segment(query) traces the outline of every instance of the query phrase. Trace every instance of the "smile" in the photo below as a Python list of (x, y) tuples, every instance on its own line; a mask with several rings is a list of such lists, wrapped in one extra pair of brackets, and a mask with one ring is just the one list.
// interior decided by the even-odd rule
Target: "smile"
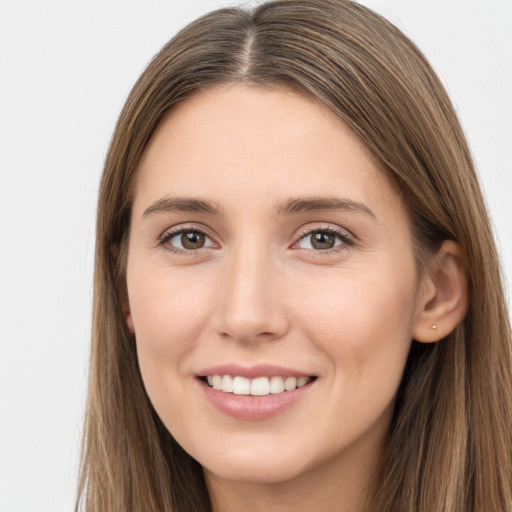
[(268, 377), (259, 377), (251, 379), (243, 376), (217, 375), (208, 375), (206, 378), (208, 385), (215, 390), (238, 395), (266, 396), (266, 395), (283, 393), (287, 391), (291, 391), (304, 386), (311, 382), (312, 377), (295, 377), (291, 376), (287, 377), (276, 376)]

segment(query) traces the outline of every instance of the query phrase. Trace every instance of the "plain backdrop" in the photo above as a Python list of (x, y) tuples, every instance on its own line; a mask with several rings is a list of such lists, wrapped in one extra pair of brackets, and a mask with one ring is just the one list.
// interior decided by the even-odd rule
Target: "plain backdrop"
[[(85, 400), (91, 308), (96, 193), (102, 164), (116, 118), (131, 87), (151, 57), (180, 27), (206, 11), (230, 3), (218, 0), (61, 1), (51, 0), (0, 0), (0, 461), (0, 512), (65, 512), (73, 509), (81, 426)], [(501, 248), (504, 270), (512, 278), (512, 231), (508, 222), (512, 215), (512, 0), (363, 0), (364, 4), (376, 9), (405, 31), (427, 55), (449, 91), (466, 129)]]

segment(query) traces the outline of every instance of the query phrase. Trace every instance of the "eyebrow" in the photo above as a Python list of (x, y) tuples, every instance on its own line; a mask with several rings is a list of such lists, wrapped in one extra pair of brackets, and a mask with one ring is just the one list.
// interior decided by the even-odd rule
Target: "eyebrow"
[(351, 212), (357, 212), (366, 214), (376, 220), (376, 216), (372, 210), (362, 203), (346, 198), (334, 197), (329, 197), (293, 198), (277, 206), (275, 211), (277, 215), (281, 216), (293, 214), (297, 214), (320, 210), (341, 210)]
[(222, 215), (222, 208), (216, 203), (194, 198), (169, 197), (160, 199), (151, 204), (144, 212), (142, 216), (144, 218), (151, 214), (158, 213), (177, 213), (181, 212), (198, 213), (213, 215)]
[[(364, 204), (347, 198), (333, 197), (309, 197), (304, 198), (292, 198), (283, 203), (277, 205), (274, 213), (278, 216), (284, 216), (305, 213), (313, 211), (338, 210), (363, 213), (375, 219), (375, 214)], [(195, 198), (185, 197), (167, 197), (158, 200), (151, 204), (143, 213), (143, 218), (155, 213), (178, 213), (183, 212), (207, 214), (217, 216), (222, 215), (222, 209), (218, 203)]]

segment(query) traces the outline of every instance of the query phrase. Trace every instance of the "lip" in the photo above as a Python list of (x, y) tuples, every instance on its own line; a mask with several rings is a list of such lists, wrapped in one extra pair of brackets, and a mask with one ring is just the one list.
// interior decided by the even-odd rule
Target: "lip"
[(286, 377), (309, 377), (313, 375), (299, 371), (273, 365), (265, 365), (247, 366), (226, 364), (207, 368), (198, 373), (196, 380), (204, 397), (216, 409), (226, 415), (239, 420), (254, 421), (269, 419), (282, 413), (294, 405), (306, 398), (315, 386), (317, 379), (313, 380), (304, 386), (290, 391), (262, 396), (238, 395), (213, 389), (204, 381), (204, 377), (211, 375), (222, 375), (241, 376), (251, 379), (264, 376), (269, 377), (277, 376)]
[(210, 375), (221, 375), (240, 376), (252, 379), (260, 377), (272, 377), (276, 376), (287, 377), (309, 377), (314, 376), (310, 373), (306, 373), (285, 367), (270, 364), (246, 365), (248, 366), (237, 364), (224, 364), (206, 368), (197, 373), (197, 377), (206, 377)]

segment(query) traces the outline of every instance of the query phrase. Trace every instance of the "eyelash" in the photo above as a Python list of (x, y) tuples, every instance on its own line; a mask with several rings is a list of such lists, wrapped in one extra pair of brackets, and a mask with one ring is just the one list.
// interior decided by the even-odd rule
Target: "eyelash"
[(346, 249), (354, 245), (354, 238), (344, 230), (329, 226), (322, 226), (317, 228), (303, 230), (299, 237), (298, 241), (294, 243), (295, 247), (299, 242), (316, 233), (326, 233), (332, 235), (342, 242), (331, 249), (318, 250), (308, 249), (318, 256), (325, 255), (334, 254)]
[(176, 237), (185, 233), (195, 233), (206, 236), (204, 237), (211, 241), (211, 239), (203, 230), (196, 228), (191, 227), (189, 228), (181, 228), (171, 231), (165, 232), (163, 236), (158, 240), (158, 245), (163, 247), (167, 250), (175, 254), (187, 256), (195, 256), (203, 249), (208, 249), (208, 247), (202, 247), (198, 249), (181, 249), (173, 246), (169, 244), (170, 240)]
[[(306, 249), (318, 255), (327, 255), (339, 252), (354, 245), (354, 241), (353, 237), (343, 230), (335, 228), (331, 226), (324, 226), (319, 228), (309, 229), (304, 229), (299, 235), (298, 241), (294, 243), (292, 247), (295, 246), (308, 237), (316, 233), (326, 233), (335, 236), (341, 243), (330, 249), (318, 250)], [(196, 233), (205, 236), (208, 240), (212, 240), (202, 229), (192, 228), (180, 228), (173, 231), (167, 232), (158, 240), (158, 245), (175, 254), (190, 256), (195, 256), (203, 249), (207, 249), (210, 247), (202, 247), (198, 249), (180, 249), (169, 244), (170, 240), (185, 233)]]

